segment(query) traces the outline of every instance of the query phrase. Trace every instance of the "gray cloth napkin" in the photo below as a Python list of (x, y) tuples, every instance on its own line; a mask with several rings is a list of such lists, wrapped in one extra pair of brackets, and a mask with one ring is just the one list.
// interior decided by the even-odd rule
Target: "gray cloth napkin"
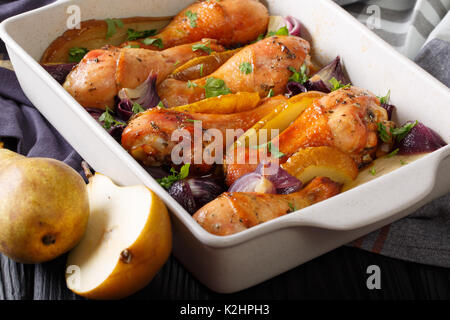
[[(371, 0), (367, 1), (349, 0), (335, 0), (340, 4), (349, 4), (343, 7), (362, 23), (366, 25), (400, 52), (409, 57), (443, 83), (450, 87), (450, 0), (395, 0)], [(450, 267), (450, 193), (426, 205), (406, 218), (393, 223), (352, 242), (349, 245), (391, 257), (438, 266)], [(369, 16), (375, 14), (376, 9), (372, 6), (377, 6), (380, 20), (377, 27), (370, 23)]]
[[(400, 51), (415, 59), (418, 64), (448, 86), (450, 86), (450, 38), (450, 16), (444, 11), (450, 9), (450, 0), (400, 0), (396, 1), (388, 0), (359, 1), (355, 0), (335, 0), (343, 4), (353, 3), (343, 7), (363, 23), (367, 24), (367, 8), (374, 5), (380, 7), (381, 29), (373, 29), (376, 33), (395, 46)], [(439, 266), (450, 267), (450, 195), (446, 195), (426, 205), (410, 216), (354, 241), (350, 245), (395, 258)], [(0, 139), (6, 137), (14, 141), (20, 153), (30, 156), (44, 156), (51, 157), (64, 161), (78, 170), (81, 160), (79, 156), (31, 104), (22, 92), (13, 71), (0, 68)], [(53, 1), (49, 0), (36, 1), (28, 0), (4, 1), (0, 0), (0, 21), (9, 16), (20, 13)], [(396, 23), (404, 32), (391, 32)], [(5, 53), (0, 40), (0, 55)]]

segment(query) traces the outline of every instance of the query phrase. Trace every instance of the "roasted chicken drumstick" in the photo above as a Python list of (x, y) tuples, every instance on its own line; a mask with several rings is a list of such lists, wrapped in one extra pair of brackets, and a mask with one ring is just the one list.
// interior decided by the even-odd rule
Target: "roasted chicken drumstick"
[[(310, 47), (308, 42), (301, 38), (293, 36), (273, 36), (257, 42), (244, 48), (233, 56), (229, 60), (213, 73), (203, 78), (188, 82), (181, 81), (174, 79), (167, 79), (161, 83), (158, 89), (158, 93), (161, 99), (166, 106), (171, 107), (188, 104), (205, 98), (205, 90), (204, 88), (208, 78), (220, 79), (224, 81), (226, 86), (232, 93), (243, 92), (258, 92), (261, 97), (265, 97), (271, 92), (275, 95), (284, 93), (289, 77), (293, 74), (289, 67), (295, 68), (297, 71), (302, 66), (309, 51)], [(242, 66), (247, 66), (246, 72), (243, 72)]]
[[(185, 9), (175, 16), (168, 26), (164, 28), (161, 32), (152, 38), (158, 38), (162, 40), (162, 45), (166, 48), (199, 41), (205, 38), (217, 39), (219, 43), (226, 46), (247, 44), (266, 32), (269, 19), (269, 14), (267, 8), (257, 0), (211, 0), (196, 2)], [(141, 42), (139, 45), (143, 48), (158, 50), (156, 46), (150, 45), (146, 45)], [(123, 45), (129, 45), (133, 43), (128, 42)]]
[[(366, 90), (354, 86), (337, 90), (317, 100), (300, 115), (292, 124), (277, 137), (279, 150), (285, 155), (279, 159), (282, 164), (293, 154), (300, 149), (308, 147), (328, 146), (335, 147), (349, 154), (358, 166), (372, 161), (378, 144), (377, 131), (377, 124), (388, 120), (387, 111), (380, 106), (379, 99), (373, 94)], [(229, 185), (244, 174), (252, 172), (256, 169), (256, 164), (242, 164), (226, 163), (226, 181)], [(250, 148), (246, 150), (240, 150), (248, 153), (258, 151)]]

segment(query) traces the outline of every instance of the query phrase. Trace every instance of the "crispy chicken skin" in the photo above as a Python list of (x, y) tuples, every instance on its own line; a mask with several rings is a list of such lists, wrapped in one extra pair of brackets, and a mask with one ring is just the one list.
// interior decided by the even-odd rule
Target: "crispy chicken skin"
[(339, 193), (341, 188), (340, 185), (325, 177), (317, 177), (310, 182), (306, 187), (297, 192), (286, 195), (257, 193), (251, 193), (237, 192), (233, 193), (225, 192), (217, 198), (201, 208), (195, 213), (193, 217), (204, 229), (213, 234), (222, 236), (229, 235), (248, 229), (259, 224), (289, 213), (298, 210), (327, 199)]
[[(288, 68), (292, 67), (298, 70), (304, 62), (310, 48), (309, 43), (305, 40), (298, 37), (290, 36), (273, 36), (257, 42), (244, 48), (233, 56), (229, 60), (213, 73), (203, 78), (192, 81), (188, 84), (187, 82), (169, 78), (162, 82), (158, 88), (158, 94), (166, 106), (171, 107), (188, 104), (201, 100), (205, 98), (205, 91), (204, 86), (207, 78), (217, 78), (223, 80), (228, 88), (234, 93), (241, 92), (258, 92), (261, 97), (266, 97), (271, 89), (274, 95), (283, 94), (286, 88), (286, 85), (292, 73)], [(241, 71), (241, 65), (248, 62), (252, 67), (251, 73), (246, 74)]]
[[(192, 44), (185, 44), (159, 52), (145, 49), (127, 48), (117, 48), (111, 47), (104, 50), (94, 50), (90, 51), (67, 77), (63, 86), (82, 106), (95, 108), (106, 109), (106, 106), (112, 108), (114, 104), (114, 99), (118, 92), (122, 88), (135, 88), (146, 80), (150, 73), (154, 73), (158, 74), (157, 83), (165, 79), (178, 65), (186, 62), (193, 58), (208, 54), (203, 50), (192, 51)], [(220, 52), (225, 49), (221, 46), (216, 44), (215, 40), (204, 40), (208, 42), (212, 50)]]
[[(202, 130), (213, 129), (219, 130), (223, 136), (224, 149), (226, 146), (226, 129), (241, 129), (242, 133), (251, 127), (260, 119), (272, 111), (275, 106), (286, 100), (283, 96), (278, 96), (265, 99), (258, 107), (252, 110), (233, 114), (205, 114), (180, 112), (168, 109), (156, 108), (151, 109), (138, 115), (129, 122), (122, 135), (122, 145), (132, 156), (146, 165), (152, 166), (172, 163), (171, 156), (172, 150), (179, 141), (171, 141), (172, 134), (178, 129), (182, 129), (187, 130), (192, 139), (194, 135), (194, 129), (195, 121), (201, 121)], [(194, 161), (191, 161), (191, 166), (195, 167)], [(202, 153), (206, 144), (202, 146)]]
[[(367, 90), (353, 86), (334, 91), (327, 95), (317, 100), (308, 108), (285, 130), (277, 137), (280, 151), (285, 155), (280, 159), (280, 163), (284, 163), (293, 154), (298, 150), (307, 147), (330, 146), (336, 147), (350, 155), (359, 167), (372, 161), (377, 148), (378, 141), (377, 134), (377, 124), (388, 120), (387, 111), (380, 106), (379, 99)], [(257, 165), (226, 163), (226, 183), (229, 185), (243, 175), (254, 171)], [(258, 150), (247, 149), (245, 153), (256, 152)]]
[[(168, 26), (152, 38), (160, 38), (165, 48), (198, 41), (204, 38), (209, 38), (218, 39), (219, 43), (226, 46), (247, 44), (266, 32), (269, 19), (269, 14), (267, 8), (257, 0), (223, 0), (219, 1), (215, 0), (196, 2), (185, 9), (175, 16)], [(157, 50), (159, 49), (152, 45), (147, 45), (140, 43), (141, 47)], [(132, 43), (128, 42), (123, 45), (128, 45)]]

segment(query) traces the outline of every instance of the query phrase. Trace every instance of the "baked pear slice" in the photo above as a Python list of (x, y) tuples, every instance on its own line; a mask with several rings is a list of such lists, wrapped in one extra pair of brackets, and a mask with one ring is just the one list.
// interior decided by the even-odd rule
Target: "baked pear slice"
[(358, 169), (354, 160), (346, 153), (334, 147), (323, 146), (319, 147), (312, 147), (301, 149), (291, 156), (282, 166), (282, 168), (306, 184), (314, 178), (320, 176), (327, 177), (334, 181), (344, 185), (349, 184), (354, 180), (355, 180), (358, 174)]

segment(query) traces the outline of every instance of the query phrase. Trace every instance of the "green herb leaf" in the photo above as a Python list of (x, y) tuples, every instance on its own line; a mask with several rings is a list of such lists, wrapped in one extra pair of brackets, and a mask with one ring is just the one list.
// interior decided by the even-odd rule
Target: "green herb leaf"
[(174, 64), (174, 66), (178, 65), (180, 62), (178, 59)]
[(391, 152), (392, 153), (387, 154), (387, 157), (390, 158), (394, 156), (399, 152), (399, 148), (396, 148), (396, 149)]
[(103, 127), (108, 130), (109, 129), (113, 126), (118, 125), (126, 125), (126, 123), (118, 121), (112, 116), (113, 111), (107, 107), (106, 106), (106, 111), (103, 113), (101, 115), (98, 119), (99, 121), (103, 123)]
[(143, 40), (142, 39), (142, 43), (144, 43), (146, 45), (152, 45), (157, 47), (161, 49), (164, 47), (163, 44), (162, 39), (160, 38), (147, 38)]
[(205, 98), (215, 97), (217, 96), (229, 94), (231, 93), (231, 90), (226, 86), (225, 82), (221, 79), (211, 77), (206, 79), (206, 82), (204, 87), (205, 91)]
[(201, 64), (200, 67), (200, 76), (202, 77), (203, 76), (203, 72), (204, 64)]
[(79, 63), (83, 58), (89, 51), (87, 48), (79, 47), (74, 47), (69, 49), (69, 61)]
[(162, 101), (160, 101), (157, 106), (165, 109), (166, 108)]
[(399, 141), (403, 140), (406, 135), (410, 132), (413, 127), (417, 125), (418, 121), (417, 120), (414, 122), (409, 122), (402, 126), (403, 127), (391, 129), (392, 136), (393, 135), (396, 139), (398, 141)]
[(275, 146), (272, 145), (272, 142), (268, 142), (257, 146), (252, 146), (253, 149), (259, 149), (265, 147), (267, 147), (267, 149), (271, 154), (272, 156), (276, 158), (280, 158), (284, 156), (285, 154), (279, 151), (279, 149)]
[(405, 165), (409, 163), (401, 159), (400, 161), (401, 165)]
[(193, 88), (198, 87), (198, 85), (190, 80), (188, 80), (187, 83), (187, 87), (189, 88)]
[(184, 14), (188, 17), (188, 18), (190, 21), (190, 26), (193, 28), (197, 27), (197, 20), (198, 18), (197, 13), (194, 13), (189, 10)]
[(380, 104), (387, 104), (389, 102), (390, 98), (390, 90), (388, 90), (388, 92), (385, 96), (381, 97), (378, 97), (380, 101)]
[(164, 177), (160, 179), (157, 179), (157, 182), (162, 186), (167, 189), (169, 189), (172, 185), (174, 183), (177, 181), (184, 179), (189, 175), (189, 172), (190, 164), (188, 163), (182, 166), (179, 173), (173, 168), (171, 168), (170, 173), (171, 171), (171, 175)]
[(191, 119), (184, 119), (185, 121), (194, 123), (197, 122), (201, 122), (201, 120)]
[(248, 74), (252, 73), (253, 71), (253, 67), (251, 63), (247, 62), (244, 62), (240, 64), (239, 68), (241, 72), (247, 75)]
[(123, 26), (123, 22), (119, 19), (105, 19), (105, 21), (107, 24), (107, 30), (106, 39), (108, 39), (112, 37), (116, 32), (116, 27), (118, 28), (122, 28)]
[(270, 141), (268, 145), (268, 150), (270, 151), (271, 155), (272, 156), (276, 158), (280, 158), (284, 156), (285, 154), (279, 150), (275, 145), (274, 147)]
[(387, 128), (382, 124), (384, 123), (379, 122), (378, 125), (378, 133), (381, 140), (386, 143), (390, 142), (391, 138), (391, 137), (387, 131)]
[(284, 27), (280, 27), (276, 32), (274, 31), (269, 32), (267, 35), (267, 37), (278, 35), (281, 36), (289, 36), (289, 31), (287, 27), (288, 26), (282, 26)]
[(192, 45), (192, 51), (202, 50), (208, 53), (209, 55), (212, 51), (212, 50), (208, 45), (210, 44), (197, 43), (199, 44), (196, 44)]
[(124, 48), (140, 48), (140, 45), (136, 44), (134, 44), (130, 45), (124, 46)]
[(344, 85), (340, 83), (342, 82), (338, 80), (334, 77), (328, 82), (333, 86), (331, 90), (332, 91), (334, 91), (343, 88), (347, 88), (351, 86), (351, 84)]
[(297, 211), (297, 209), (295, 205), (296, 204), (293, 204), (289, 202), (288, 205), (291, 213), (292, 212)]
[(136, 103), (134, 103), (132, 107), (132, 112), (135, 114), (145, 111), (145, 110), (140, 104)]
[(155, 29), (139, 31), (132, 29), (128, 29), (127, 32), (128, 40), (131, 41), (142, 38), (146, 38), (152, 36), (154, 36), (157, 32), (157, 30)]
[(271, 88), (268, 93), (267, 97), (273, 97), (274, 96), (274, 92), (272, 88)]
[(307, 69), (306, 64), (303, 64), (298, 72), (294, 67), (290, 66), (288, 68), (289, 70), (293, 72), (293, 73), (289, 79), (289, 81), (292, 81), (303, 84), (309, 79), (306, 73)]
[(375, 176), (376, 174), (376, 169), (373, 167), (369, 170), (370, 174), (371, 174)]

